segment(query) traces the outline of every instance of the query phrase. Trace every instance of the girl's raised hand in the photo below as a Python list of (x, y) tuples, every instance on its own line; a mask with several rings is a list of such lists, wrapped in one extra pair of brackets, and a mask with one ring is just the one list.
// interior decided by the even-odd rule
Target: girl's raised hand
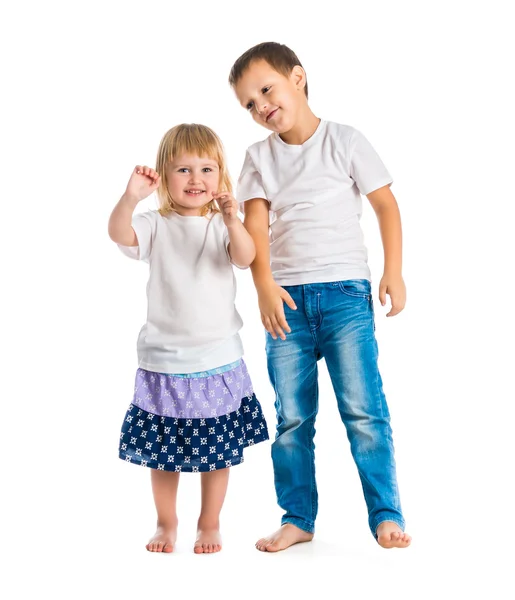
[(239, 220), (238, 215), (238, 204), (232, 195), (228, 192), (213, 193), (213, 199), (217, 202), (223, 217), (224, 222), (227, 227)]
[(149, 167), (137, 165), (132, 174), (127, 185), (125, 196), (129, 197), (133, 200), (138, 202), (149, 196), (151, 194), (158, 189), (161, 178), (155, 170)]

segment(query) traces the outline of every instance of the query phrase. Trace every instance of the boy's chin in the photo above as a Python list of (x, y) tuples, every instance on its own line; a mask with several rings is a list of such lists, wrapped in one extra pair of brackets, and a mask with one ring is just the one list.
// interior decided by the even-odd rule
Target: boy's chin
[(291, 130), (292, 127), (287, 124), (281, 123), (276, 124), (272, 123), (268, 124), (267, 123), (267, 128), (271, 131), (272, 131), (280, 135), (286, 133)]

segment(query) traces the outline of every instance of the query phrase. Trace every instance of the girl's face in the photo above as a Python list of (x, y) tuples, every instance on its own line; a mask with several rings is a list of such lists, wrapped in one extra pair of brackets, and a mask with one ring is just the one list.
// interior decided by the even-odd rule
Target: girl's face
[(200, 216), (202, 207), (210, 202), (213, 198), (213, 194), (218, 192), (220, 175), (218, 163), (212, 159), (190, 154), (184, 154), (174, 158), (166, 167), (166, 176), (168, 191), (174, 203), (174, 207), (181, 216)]

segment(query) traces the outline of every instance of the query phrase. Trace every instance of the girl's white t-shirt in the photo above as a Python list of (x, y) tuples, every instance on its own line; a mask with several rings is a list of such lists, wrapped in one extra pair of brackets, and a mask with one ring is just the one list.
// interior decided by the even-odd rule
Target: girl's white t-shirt
[(359, 221), (362, 213), (361, 194), (366, 195), (379, 188), (392, 183), (392, 178), (377, 153), (365, 137), (357, 130), (347, 125), (321, 120), (315, 133), (302, 145), (288, 145), (275, 133), (248, 148), (237, 188), (237, 199), (241, 203), (254, 198), (268, 199), (271, 213), (270, 238), (271, 268), (274, 279), (280, 285), (296, 285), (356, 279), (370, 279), (370, 271), (367, 262), (368, 255)]
[(243, 356), (243, 346), (238, 332), (242, 326), (242, 320), (235, 307), (236, 281), (228, 251), (229, 240), (228, 233), (220, 213), (216, 213), (211, 217), (185, 217), (176, 213), (163, 217), (156, 211), (148, 211), (134, 216), (132, 224), (138, 240), (138, 247), (119, 246), (123, 253), (132, 258), (148, 262), (150, 267), (147, 289), (147, 319), (140, 332), (137, 344), (139, 367), (150, 371), (166, 373), (190, 373), (209, 370), (234, 362)]

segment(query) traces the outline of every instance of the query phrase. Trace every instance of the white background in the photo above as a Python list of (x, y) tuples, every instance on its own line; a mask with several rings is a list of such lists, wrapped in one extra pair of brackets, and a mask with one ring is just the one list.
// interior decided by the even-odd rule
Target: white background
[[(3, 85), (1, 100), (2, 240), (2, 507), (3, 586), (10, 587), (9, 598), (253, 598), (377, 598), (514, 598), (515, 591), (507, 568), (515, 563), (513, 547), (514, 402), (513, 379), (513, 172), (514, 154), (513, 33), (508, 16), (509, 2), (206, 2), (187, 0), (164, 2), (17, 2), (2, 10), (1, 32)], [(370, 535), (361, 489), (324, 364), (321, 368), (316, 460), (321, 504), (315, 541), (275, 555), (256, 552), (253, 542), (278, 526), (269, 441), (247, 451), (245, 465), (234, 468), (223, 514), (224, 549), (219, 555), (197, 556), (192, 553), (199, 502), (199, 478), (184, 475), (179, 492), (179, 542), (173, 556), (151, 555), (143, 548), (156, 523), (147, 470), (122, 463), (117, 457), (119, 430), (133, 387), (136, 336), (145, 316), (146, 265), (126, 260), (107, 237), (107, 219), (136, 163), (152, 164), (163, 132), (179, 122), (202, 122), (216, 129), (224, 142), (235, 181), (247, 146), (267, 135), (238, 104), (226, 80), (233, 61), (250, 46), (269, 39), (288, 44), (297, 53), (308, 73), (311, 107), (317, 116), (355, 126), (370, 139), (392, 174), (403, 220), (408, 304), (403, 314), (390, 320), (376, 301), (380, 364), (392, 417), (402, 500), (412, 545), (408, 551), (382, 551)], [(271, 431), (274, 427), (273, 395), (266, 373), (263, 335), (249, 271), (237, 274), (246, 358)], [(366, 200), (362, 224), (369, 249), (375, 297), (382, 267), (382, 250), (376, 220)]]

